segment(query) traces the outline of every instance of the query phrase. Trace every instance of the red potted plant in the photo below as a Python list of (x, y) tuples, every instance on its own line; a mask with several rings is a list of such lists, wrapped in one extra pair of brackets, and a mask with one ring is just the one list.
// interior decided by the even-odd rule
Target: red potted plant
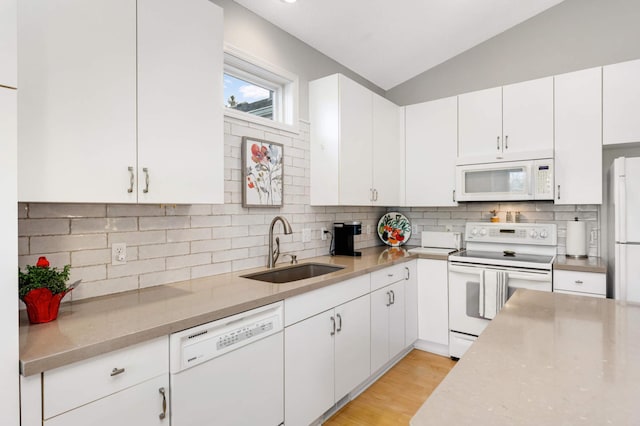
[(57, 318), (60, 303), (62, 299), (72, 288), (67, 288), (66, 282), (68, 281), (70, 273), (70, 265), (65, 265), (62, 270), (50, 266), (49, 262), (44, 256), (39, 258), (35, 266), (29, 265), (26, 266), (26, 272), (19, 271), (19, 297), (26, 304), (28, 316), (31, 323), (43, 323), (51, 321)]

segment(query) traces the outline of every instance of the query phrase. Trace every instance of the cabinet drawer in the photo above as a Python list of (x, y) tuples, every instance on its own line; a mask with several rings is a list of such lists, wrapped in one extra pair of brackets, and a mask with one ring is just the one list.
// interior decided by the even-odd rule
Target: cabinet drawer
[(168, 337), (164, 336), (149, 342), (140, 343), (136, 345), (48, 371), (43, 373), (43, 415), (46, 419), (84, 404), (88, 403), (168, 372)]
[(351, 279), (313, 291), (289, 298), (284, 300), (284, 309), (285, 327), (312, 316), (359, 297), (370, 292), (370, 274)]
[(377, 271), (371, 273), (371, 291), (374, 291), (388, 285), (407, 278), (407, 274), (406, 269), (407, 264), (401, 263), (403, 264), (394, 265), (381, 270)]
[(584, 272), (557, 270), (554, 271), (553, 282), (554, 291), (564, 291), (584, 293), (588, 293), (605, 296), (606, 294), (606, 274), (600, 273)]

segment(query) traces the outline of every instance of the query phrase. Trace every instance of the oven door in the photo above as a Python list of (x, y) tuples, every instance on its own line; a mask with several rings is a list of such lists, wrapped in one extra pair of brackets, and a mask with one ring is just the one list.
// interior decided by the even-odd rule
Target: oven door
[(486, 269), (481, 266), (462, 266), (449, 263), (449, 271), (448, 275), (449, 287), (449, 322), (451, 331), (477, 336), (481, 333), (488, 324), (490, 318), (485, 317), (485, 301), (486, 303), (485, 291), (487, 280), (493, 280), (497, 275), (497, 271)]

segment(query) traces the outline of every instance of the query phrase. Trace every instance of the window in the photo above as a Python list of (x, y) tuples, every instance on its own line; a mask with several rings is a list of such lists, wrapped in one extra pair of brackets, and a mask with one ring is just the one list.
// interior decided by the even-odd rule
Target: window
[(225, 49), (223, 78), (225, 115), (233, 116), (254, 122), (291, 131), (297, 132), (298, 110), (298, 77), (252, 56), (226, 44)]

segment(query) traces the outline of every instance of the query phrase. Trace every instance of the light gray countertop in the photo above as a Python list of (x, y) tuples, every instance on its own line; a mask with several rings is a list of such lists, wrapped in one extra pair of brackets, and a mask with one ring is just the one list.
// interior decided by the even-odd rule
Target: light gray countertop
[(602, 299), (521, 289), (512, 296), (501, 311), (420, 409), (410, 423), (414, 426), (439, 425), (640, 425), (640, 306), (607, 299)]
[(317, 262), (344, 266), (343, 270), (322, 276), (283, 284), (272, 284), (241, 277), (249, 273), (263, 271), (267, 268), (258, 268), (197, 279), (63, 304), (57, 320), (44, 324), (30, 325), (23, 310), (20, 320), (20, 373), (28, 376), (188, 328), (281, 300), (293, 296), (365, 274), (397, 263), (419, 258), (433, 258), (446, 260), (446, 256), (412, 255), (402, 248), (378, 247), (364, 249), (361, 257), (323, 256), (303, 260), (299, 263)]
[(552, 267), (557, 270), (565, 270), (582, 272), (603, 273), (607, 273), (607, 264), (601, 257), (576, 258), (572, 258), (562, 255), (558, 255)]

